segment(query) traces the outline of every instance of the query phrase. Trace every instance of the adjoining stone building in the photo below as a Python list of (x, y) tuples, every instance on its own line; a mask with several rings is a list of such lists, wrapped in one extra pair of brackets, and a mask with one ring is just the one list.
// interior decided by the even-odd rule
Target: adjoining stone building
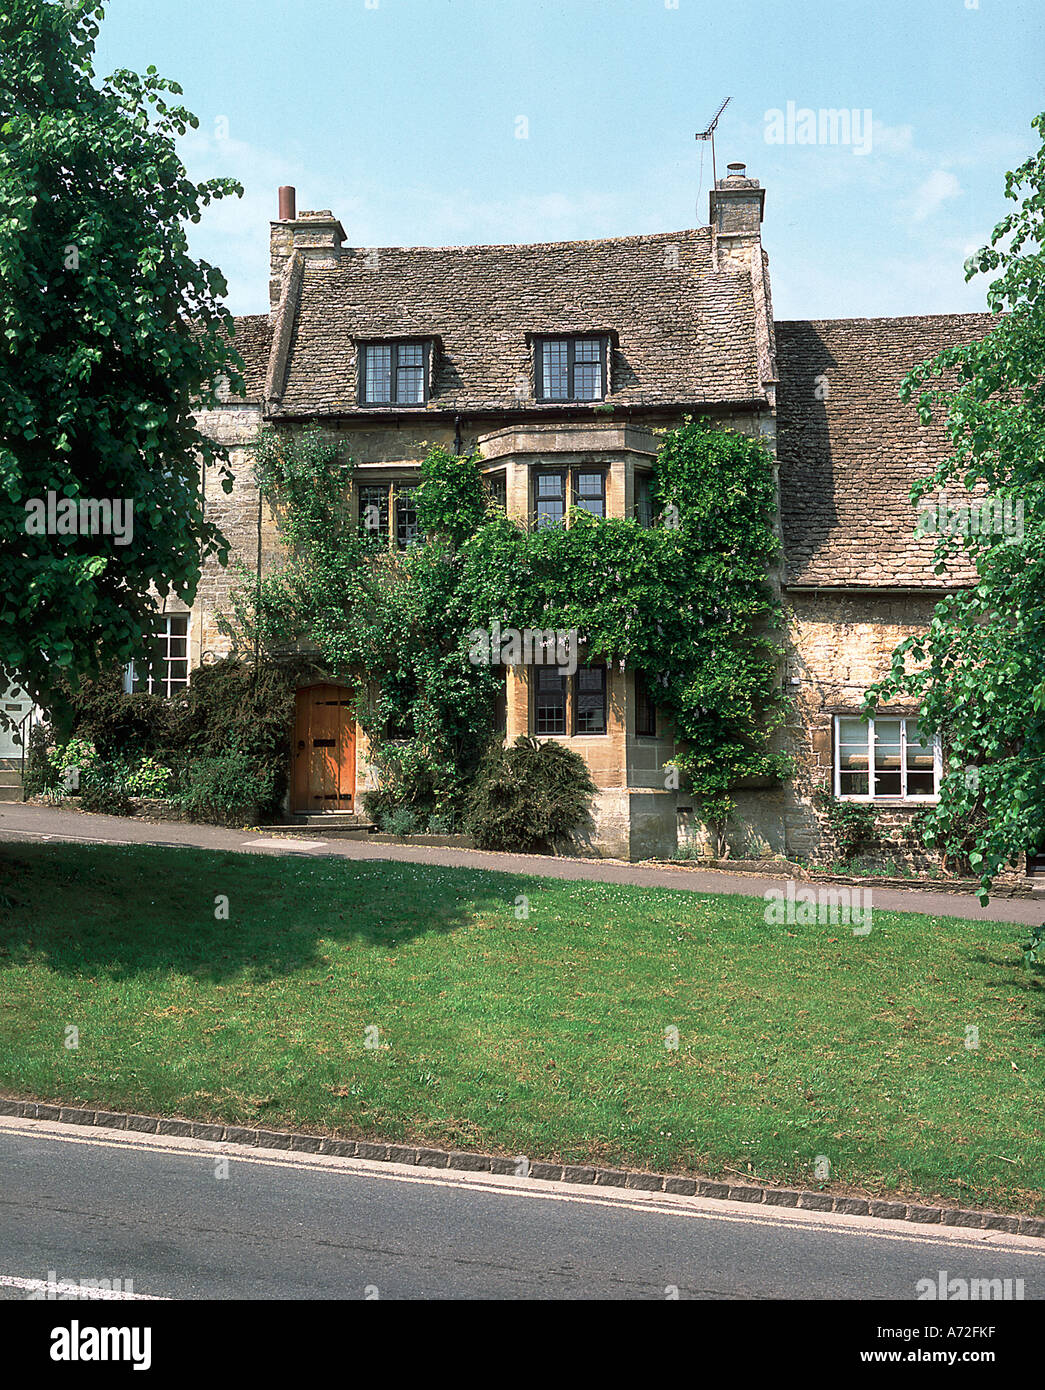
[[(796, 697), (785, 737), (800, 767), (794, 784), (741, 788), (730, 842), (733, 854), (829, 854), (813, 795), (818, 787), (873, 800), (901, 822), (937, 791), (940, 751), (919, 744), (911, 710), (898, 710), (861, 757), (854, 719), (865, 688), (884, 672), (897, 639), (925, 625), (942, 581), (932, 573), (931, 539), (915, 539), (909, 488), (947, 449), (943, 431), (923, 428), (895, 396), (904, 373), (946, 344), (983, 336), (989, 315), (775, 324), (761, 228), (766, 191), (735, 164), (710, 195), (709, 226), (664, 234), (540, 245), (353, 249), (332, 212), (295, 212), (293, 189), (280, 190), (280, 217), (271, 224), (270, 315), (238, 318), (235, 342), (246, 364), (247, 398), (226, 400), (202, 422), (229, 449), (235, 487), (226, 496), (217, 477), (204, 478), (207, 513), (231, 541), (230, 569), (208, 562), (192, 609), (170, 600), (157, 621), (170, 656), (167, 689), (176, 688), (194, 667), (230, 650), (217, 624), (237, 580), (233, 564), (266, 568), (279, 558), (276, 528), (255, 487), (249, 447), (263, 425), (320, 425), (349, 461), (354, 516), (368, 515), (390, 546), (403, 548), (418, 537), (410, 494), (429, 446), (482, 453), (486, 475), (509, 515), (528, 525), (558, 523), (570, 506), (651, 523), (646, 489), (660, 431), (698, 414), (762, 438), (779, 465), (780, 520), (786, 560), (778, 579), (788, 614), (783, 680)], [(545, 668), (518, 666), (507, 671), (505, 734), (562, 738), (583, 755), (597, 784), (594, 845), (602, 853), (629, 858), (672, 854), (680, 834), (701, 838), (690, 796), (665, 784), (674, 738), (633, 673), (612, 662), (563, 679)], [(369, 775), (365, 747), (334, 684), (300, 691), (289, 810), (354, 809)]]

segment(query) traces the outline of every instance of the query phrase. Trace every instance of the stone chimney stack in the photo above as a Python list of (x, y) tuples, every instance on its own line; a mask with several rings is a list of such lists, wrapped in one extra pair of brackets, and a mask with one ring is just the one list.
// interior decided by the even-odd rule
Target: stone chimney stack
[(296, 252), (300, 260), (335, 268), (339, 264), (340, 252), (346, 237), (343, 227), (330, 210), (296, 212), (296, 191), (291, 185), (279, 188), (279, 219), (270, 223), (270, 314), (274, 316), (280, 301), (284, 279), (292, 258)]
[(768, 268), (769, 259), (761, 244), (761, 224), (764, 212), (765, 192), (757, 180), (748, 177), (744, 163), (735, 162), (728, 165), (726, 177), (719, 180), (709, 195), (714, 264), (717, 270), (732, 273), (747, 271), (751, 276), (755, 321), (756, 347), (760, 379), (769, 405), (775, 408), (777, 378), (775, 333)]
[(718, 180), (715, 188), (709, 194), (710, 224), (717, 239), (732, 237), (760, 237), (760, 226), (764, 212), (765, 192), (757, 180), (747, 177), (744, 163), (735, 162), (728, 165), (726, 177)]

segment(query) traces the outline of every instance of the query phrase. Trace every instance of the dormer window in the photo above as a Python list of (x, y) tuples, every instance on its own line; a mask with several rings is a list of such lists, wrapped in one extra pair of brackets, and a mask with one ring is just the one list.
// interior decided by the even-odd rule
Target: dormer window
[(603, 399), (606, 394), (608, 371), (607, 354), (608, 338), (601, 335), (538, 338), (535, 343), (535, 376), (538, 399), (546, 401), (590, 401)]
[(360, 362), (360, 405), (399, 406), (415, 406), (425, 404), (429, 396), (430, 372), (430, 344), (423, 340), (362, 343), (359, 348)]

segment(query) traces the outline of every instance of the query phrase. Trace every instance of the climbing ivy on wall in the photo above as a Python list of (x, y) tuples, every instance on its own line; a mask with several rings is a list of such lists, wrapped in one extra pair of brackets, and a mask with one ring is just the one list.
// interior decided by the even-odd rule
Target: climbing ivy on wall
[[(234, 599), (232, 630), (272, 655), (301, 642), (313, 645), (331, 676), (355, 683), (359, 716), (394, 800), (455, 820), (468, 782), (492, 731), (492, 711), (501, 671), (468, 661), (469, 633), (498, 621), (503, 627), (577, 630), (585, 644), (583, 660), (606, 660), (642, 672), (680, 738), (674, 764), (689, 780), (705, 821), (721, 830), (734, 807), (732, 790), (741, 779), (784, 775), (788, 760), (770, 748), (770, 736), (783, 717), (777, 672), (780, 608), (766, 577), (778, 555), (772, 461), (759, 439), (689, 419), (662, 438), (652, 485), (658, 525), (573, 512), (570, 526), (528, 531), (496, 507), (482, 479), (480, 458), (431, 449), (414, 500), (427, 541), (398, 556), (352, 528), (345, 467), (333, 446), (315, 429), (296, 436), (266, 430), (257, 448), (258, 481), (273, 507), (289, 555), (283, 567), (257, 582), (246, 577)], [(378, 693), (372, 707), (360, 683), (363, 671)]]

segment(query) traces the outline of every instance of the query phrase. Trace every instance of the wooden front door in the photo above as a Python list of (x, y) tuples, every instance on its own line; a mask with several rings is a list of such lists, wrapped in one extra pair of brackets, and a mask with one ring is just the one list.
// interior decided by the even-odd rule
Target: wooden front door
[(332, 685), (316, 685), (297, 691), (292, 774), (292, 811), (309, 813), (354, 809), (355, 775), (355, 721), (348, 690)]

